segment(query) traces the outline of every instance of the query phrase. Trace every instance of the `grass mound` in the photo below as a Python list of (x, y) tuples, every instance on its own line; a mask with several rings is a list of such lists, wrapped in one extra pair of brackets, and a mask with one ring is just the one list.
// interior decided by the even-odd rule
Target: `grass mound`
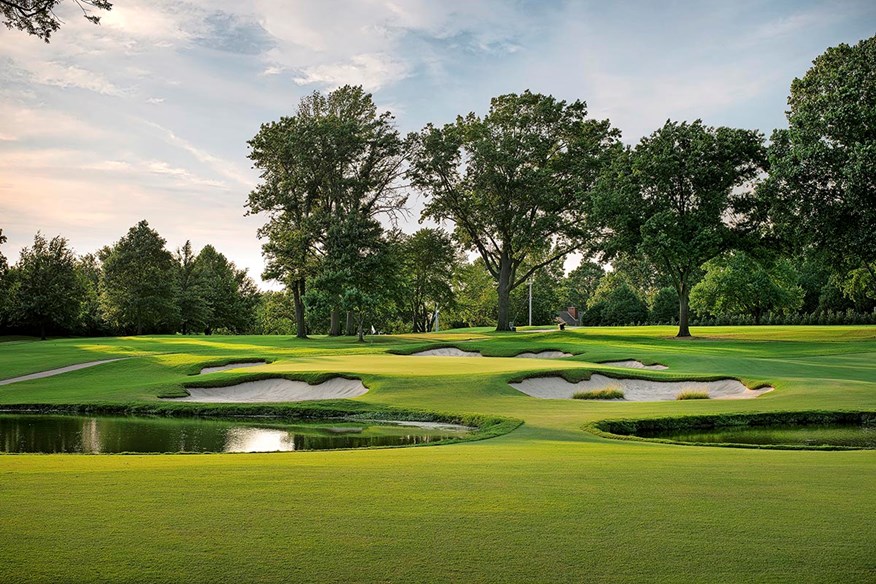
[(709, 393), (702, 391), (682, 391), (676, 396), (675, 400), (691, 400), (706, 399), (710, 399)]
[(609, 400), (624, 399), (624, 393), (618, 388), (609, 387), (603, 389), (585, 392), (577, 392), (573, 395), (573, 399), (588, 400)]

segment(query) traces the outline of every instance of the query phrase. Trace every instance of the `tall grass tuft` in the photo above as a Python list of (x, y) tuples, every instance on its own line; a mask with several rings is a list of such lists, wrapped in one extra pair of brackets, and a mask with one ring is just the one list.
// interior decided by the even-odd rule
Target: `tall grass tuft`
[(586, 392), (577, 392), (573, 395), (573, 399), (594, 400), (607, 400), (624, 399), (624, 393), (618, 387), (608, 387), (603, 389)]
[(676, 400), (685, 400), (706, 399), (710, 399), (708, 392), (702, 391), (695, 391), (687, 390), (680, 393), (676, 395)]

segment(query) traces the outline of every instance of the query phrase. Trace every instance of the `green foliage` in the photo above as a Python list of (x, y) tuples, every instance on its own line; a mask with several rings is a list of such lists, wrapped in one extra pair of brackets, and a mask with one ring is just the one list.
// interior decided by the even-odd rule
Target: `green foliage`
[(102, 273), (102, 269), (99, 258), (94, 254), (87, 254), (77, 259), (75, 269), (82, 295), (79, 312), (75, 320), (74, 332), (78, 335), (87, 336), (94, 336), (111, 332), (103, 316), (100, 303), (100, 285)]
[[(247, 205), (249, 213), (267, 213), (268, 220), (258, 233), (269, 240), (262, 246), (266, 261), (265, 278), (280, 280), (291, 290), (296, 309), (297, 336), (306, 337), (305, 302), (306, 282), (326, 266), (330, 272), (321, 274), (322, 282), (337, 281), (344, 274), (338, 258), (323, 263), (324, 248), (332, 246), (329, 230), (338, 222), (372, 220), (379, 214), (393, 213), (404, 204), (405, 198), (396, 187), (405, 148), (389, 112), (378, 113), (371, 96), (360, 87), (344, 86), (325, 95), (315, 92), (300, 101), (295, 115), (262, 125), (257, 135), (248, 142), (251, 150), (249, 157), (261, 172), (261, 183), (250, 193)], [(344, 290), (323, 287), (322, 295), (310, 295), (311, 300), (319, 298), (337, 312)], [(359, 287), (355, 298), (366, 298)], [(362, 219), (349, 219), (358, 214)]]
[[(607, 159), (607, 153), (620, 135), (607, 122), (587, 119), (586, 104), (578, 100), (570, 104), (551, 97), (527, 91), (521, 94), (506, 94), (492, 99), (489, 113), (481, 118), (472, 113), (440, 128), (429, 124), (414, 140), (413, 158), (409, 175), (414, 186), (430, 196), (422, 216), (439, 221), (451, 220), (456, 227), (455, 235), (462, 245), (479, 253), (486, 269), (497, 283), (498, 303), (498, 330), (509, 330), (511, 316), (510, 293), (539, 269), (590, 243), (592, 234), (584, 212), (591, 188)], [(521, 267), (527, 258), (545, 253), (543, 261), (531, 262), (527, 270)]]
[(83, 294), (82, 284), (77, 276), (75, 254), (70, 250), (66, 239), (57, 236), (48, 241), (41, 233), (37, 233), (32, 247), (22, 249), (20, 258), (15, 268), (15, 276), (10, 292), (13, 318), (20, 324), (39, 331), (41, 337), (45, 340), (47, 329), (71, 330), (75, 324)]
[(165, 240), (143, 220), (133, 227), (113, 247), (102, 250), (100, 255), (103, 266), (103, 277), (101, 289), (101, 306), (108, 321), (117, 328), (139, 334), (150, 332), (174, 330), (178, 315), (175, 303), (175, 263), (172, 256), (165, 248)]
[[(57, 31), (64, 22), (55, 14), (55, 10), (64, 0), (8, 0), (0, 3), (0, 16), (8, 29), (17, 29), (41, 39), (49, 43), (52, 34)], [(101, 17), (92, 13), (93, 9), (110, 11), (113, 5), (107, 0), (74, 0), (83, 17), (94, 24), (99, 24)]]
[(272, 335), (295, 335), (295, 317), (294, 306), (288, 292), (267, 291), (261, 294), (255, 312), (255, 323), (254, 330), (255, 334)]
[(624, 399), (624, 392), (618, 389), (604, 388), (604, 389), (586, 392), (575, 392), (572, 397), (573, 399), (588, 400), (615, 400)]
[(434, 316), (438, 310), (452, 308), (455, 302), (455, 295), (453, 287), (453, 277), (461, 262), (457, 248), (449, 236), (441, 229), (424, 228), (401, 241), (401, 250), (405, 283), (406, 311), (412, 324), (412, 332), (430, 332), (434, 325)]
[(870, 37), (853, 46), (843, 44), (830, 48), (813, 61), (813, 65), (804, 76), (792, 82), (787, 115), (789, 128), (773, 132), (770, 150), (770, 178), (761, 191), (762, 200), (767, 204), (776, 234), (797, 247), (807, 243), (826, 256), (833, 266), (868, 271), (871, 279), (867, 285), (876, 289), (872, 266), (876, 256), (876, 239), (872, 236), (876, 221), (876, 200), (873, 196), (876, 173), (876, 82), (876, 37)]
[(704, 263), (705, 276), (691, 291), (691, 307), (698, 312), (713, 314), (750, 314), (756, 324), (761, 324), (762, 316), (772, 311), (780, 311), (787, 314), (796, 310), (803, 304), (804, 292), (798, 283), (798, 275), (790, 261), (781, 259), (769, 265), (759, 261), (744, 252), (732, 252)]
[(179, 315), (179, 328), (183, 335), (204, 329), (210, 316), (211, 308), (209, 303), (206, 278), (200, 277), (202, 273), (198, 268), (196, 257), (191, 246), (191, 242), (187, 240), (182, 248), (178, 249), (175, 255), (177, 283), (175, 301)]
[[(563, 302), (563, 267), (561, 262), (554, 262), (535, 271), (530, 278), (532, 282), (532, 325), (538, 325), (554, 324), (557, 311), (564, 307)], [(516, 326), (527, 325), (529, 316), (529, 286), (525, 283), (511, 293), (511, 315)], [(538, 262), (543, 254), (532, 257), (521, 266), (525, 269), (531, 262)]]
[(605, 326), (635, 324), (646, 322), (648, 318), (648, 311), (647, 304), (632, 288), (624, 275), (611, 271), (602, 278), (588, 303), (587, 310), (583, 317), (584, 323), (590, 325), (600, 325)]
[[(663, 127), (641, 141), (636, 147), (618, 153), (610, 170), (603, 176), (595, 205), (596, 213), (613, 233), (604, 247), (609, 256), (637, 250), (671, 279), (679, 297), (679, 336), (688, 337), (688, 299), (700, 265), (734, 245), (740, 232), (747, 228), (748, 213), (751, 209), (751, 188), (762, 170), (764, 162), (763, 136), (758, 132), (724, 127), (710, 128), (698, 120), (692, 123), (668, 121)], [(738, 218), (732, 225), (724, 220), (729, 213)]]
[(444, 328), (448, 326), (455, 328), (465, 327), (496, 326), (497, 300), (494, 280), (487, 270), (482, 259), (478, 258), (474, 262), (462, 264), (454, 274), (454, 285), (456, 300), (456, 304), (448, 310), (442, 311), (441, 316)]
[(595, 262), (589, 261), (582, 261), (577, 267), (570, 271), (563, 281), (562, 300), (562, 307), (573, 306), (582, 311), (595, 291), (600, 280), (606, 272), (603, 266)]
[(678, 317), (678, 291), (673, 287), (664, 287), (657, 290), (651, 299), (650, 303), (649, 318), (651, 323), (672, 323), (676, 321)]
[(247, 332), (253, 326), (255, 305), (257, 301), (257, 291), (251, 279), (211, 245), (205, 245), (191, 264), (191, 280), (188, 284), (190, 294), (201, 295), (201, 315), (190, 313), (189, 318), (197, 319), (199, 315), (207, 333), (221, 329), (237, 333)]

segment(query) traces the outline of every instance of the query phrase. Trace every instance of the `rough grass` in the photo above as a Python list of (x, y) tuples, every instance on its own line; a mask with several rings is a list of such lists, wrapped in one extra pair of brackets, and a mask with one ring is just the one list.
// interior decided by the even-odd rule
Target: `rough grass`
[(583, 392), (575, 392), (572, 397), (573, 399), (590, 400), (615, 400), (624, 398), (624, 392), (618, 387), (608, 387), (598, 390)]
[(691, 400), (710, 399), (708, 392), (704, 391), (689, 390), (685, 390), (677, 394), (675, 398), (677, 400)]
[[(876, 411), (876, 327), (696, 327), (696, 341), (675, 341), (672, 327), (589, 328), (545, 333), (493, 333), (488, 330), (356, 339), (268, 337), (140, 337), (7, 342), (0, 349), (0, 377), (12, 377), (80, 362), (122, 356), (133, 358), (49, 378), (0, 387), (0, 404), (89, 407), (176, 408), (156, 396), (181, 389), (198, 364), (249, 357), (274, 361), (257, 372), (273, 375), (350, 375), (363, 379), (370, 392), (342, 406), (365, 414), (381, 408), (444, 413), (458, 420), (482, 416), (526, 421), (519, 429), (490, 439), (442, 446), (362, 451), (219, 455), (117, 456), (35, 455), (0, 456), (0, 581), (260, 582), (432, 582), (637, 581), (646, 582), (865, 581), (872, 580), (875, 453), (683, 447), (637, 440), (613, 440), (581, 429), (606, 419), (647, 420), (680, 416), (732, 416), (820, 410)], [(641, 375), (650, 379), (738, 378), (750, 388), (767, 383), (777, 389), (753, 400), (697, 400), (687, 403), (533, 399), (508, 386), (509, 378), (557, 373), (577, 381), (603, 369), (596, 362), (623, 359), (665, 363), (671, 370)], [(385, 353), (444, 342), (495, 356), (554, 348), (577, 354), (561, 362), (520, 359), (426, 359)], [(242, 377), (224, 371), (210, 376), (232, 384)], [(323, 401), (306, 407), (329, 410), (340, 405)], [(622, 493), (623, 505), (605, 492)], [(218, 415), (231, 408), (210, 404)]]

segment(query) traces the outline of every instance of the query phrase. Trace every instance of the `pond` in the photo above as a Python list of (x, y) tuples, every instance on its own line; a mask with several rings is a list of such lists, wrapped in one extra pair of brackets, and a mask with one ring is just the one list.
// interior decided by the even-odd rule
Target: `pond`
[(373, 422), (325, 421), (320, 423), (290, 422), (274, 419), (257, 420), (115, 416), (84, 416), (53, 414), (0, 414), (0, 452), (11, 453), (118, 453), (125, 452), (148, 453), (189, 452), (267, 452), (411, 445), (435, 442), (446, 439), (464, 437), (472, 428), (443, 424), (406, 425)]
[(835, 424), (831, 425), (786, 425), (764, 426), (729, 426), (706, 429), (692, 429), (652, 432), (635, 432), (638, 436), (646, 438), (660, 438), (683, 442), (704, 443), (727, 443), (761, 445), (832, 446), (860, 448), (876, 448), (876, 426), (849, 424)]

